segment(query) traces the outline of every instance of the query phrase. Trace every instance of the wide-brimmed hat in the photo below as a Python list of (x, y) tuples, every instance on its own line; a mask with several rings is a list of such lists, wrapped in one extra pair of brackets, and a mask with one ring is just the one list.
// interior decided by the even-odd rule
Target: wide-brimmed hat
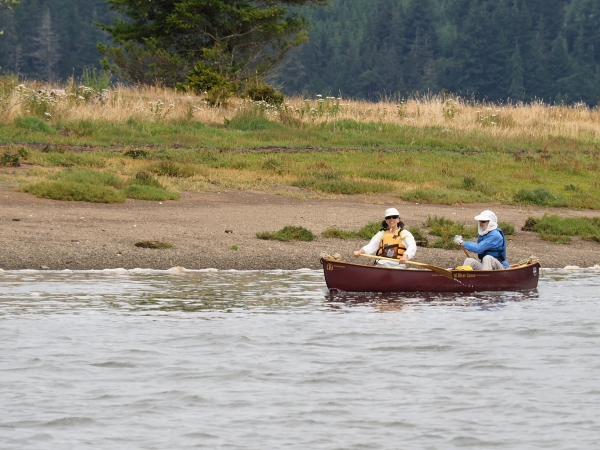
[(495, 214), (491, 211), (490, 210), (486, 210), (474, 217), (475, 220), (480, 221), (490, 221), (496, 223), (497, 223), (497, 218)]

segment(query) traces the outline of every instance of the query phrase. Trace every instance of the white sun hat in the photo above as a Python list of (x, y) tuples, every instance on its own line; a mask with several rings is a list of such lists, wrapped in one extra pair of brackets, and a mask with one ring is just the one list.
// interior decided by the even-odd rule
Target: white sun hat
[(475, 220), (480, 221), (489, 221), (493, 223), (497, 223), (497, 218), (495, 214), (491, 211), (490, 210), (486, 210), (474, 217)]
[(385, 212), (384, 217), (395, 216), (401, 216), (396, 208), (387, 208)]

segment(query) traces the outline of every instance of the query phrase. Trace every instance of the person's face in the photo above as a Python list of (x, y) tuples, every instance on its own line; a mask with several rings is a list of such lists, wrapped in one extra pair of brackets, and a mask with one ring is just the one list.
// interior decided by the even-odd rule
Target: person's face
[(390, 228), (397, 228), (399, 220), (399, 216), (395, 215), (396, 216), (389, 216), (385, 217), (386, 222)]

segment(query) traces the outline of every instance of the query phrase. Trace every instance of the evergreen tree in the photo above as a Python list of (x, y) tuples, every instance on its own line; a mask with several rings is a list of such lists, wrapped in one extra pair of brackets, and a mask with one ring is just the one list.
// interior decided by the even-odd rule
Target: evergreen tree
[(60, 57), (60, 49), (58, 37), (54, 30), (51, 15), (47, 8), (42, 17), (42, 21), (38, 31), (38, 35), (32, 38), (34, 44), (32, 52), (30, 54), (34, 59), (34, 63), (38, 69), (38, 72), (48, 81), (54, 81), (56, 77), (57, 64)]
[(517, 43), (511, 59), (511, 83), (509, 89), (507, 93), (509, 98), (516, 100), (523, 100), (525, 95), (524, 80), (523, 76), (524, 72), (521, 55), (520, 49)]
[(103, 29), (112, 35), (117, 46), (110, 47), (100, 44), (99, 49), (104, 56), (104, 66), (132, 82), (145, 83), (159, 82), (168, 86), (174, 86), (187, 80), (187, 87), (194, 90), (203, 90), (232, 85), (250, 77), (263, 76), (277, 63), (281, 61), (287, 51), (307, 40), (304, 17), (287, 11), (289, 6), (315, 5), (324, 4), (326, 0), (271, 0), (266, 2), (243, 0), (180, 0), (168, 2), (152, 1), (141, 3), (137, 0), (107, 0), (114, 10), (126, 16), (129, 20), (117, 18), (112, 25), (103, 25)]

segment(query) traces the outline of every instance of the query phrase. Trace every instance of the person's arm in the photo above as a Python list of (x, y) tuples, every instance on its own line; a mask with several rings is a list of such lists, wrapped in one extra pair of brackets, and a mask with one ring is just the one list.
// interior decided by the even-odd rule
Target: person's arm
[(364, 246), (359, 250), (358, 250), (353, 253), (355, 257), (359, 257), (361, 253), (362, 254), (368, 254), (372, 255), (376, 253), (379, 248), (383, 235), (383, 231), (379, 231), (376, 235), (375, 234), (368, 244)]
[(406, 248), (405, 252), (399, 260), (400, 263), (403, 263), (407, 261), (412, 259), (415, 255), (417, 250), (417, 246), (414, 237), (409, 231), (403, 230), (402, 232), (401, 239), (403, 244)]
[(487, 250), (494, 249), (498, 249), (502, 247), (502, 235), (498, 232), (492, 232), (488, 235), (478, 243), (472, 242), (463, 242), (462, 246), (469, 251), (479, 254), (483, 253)]

